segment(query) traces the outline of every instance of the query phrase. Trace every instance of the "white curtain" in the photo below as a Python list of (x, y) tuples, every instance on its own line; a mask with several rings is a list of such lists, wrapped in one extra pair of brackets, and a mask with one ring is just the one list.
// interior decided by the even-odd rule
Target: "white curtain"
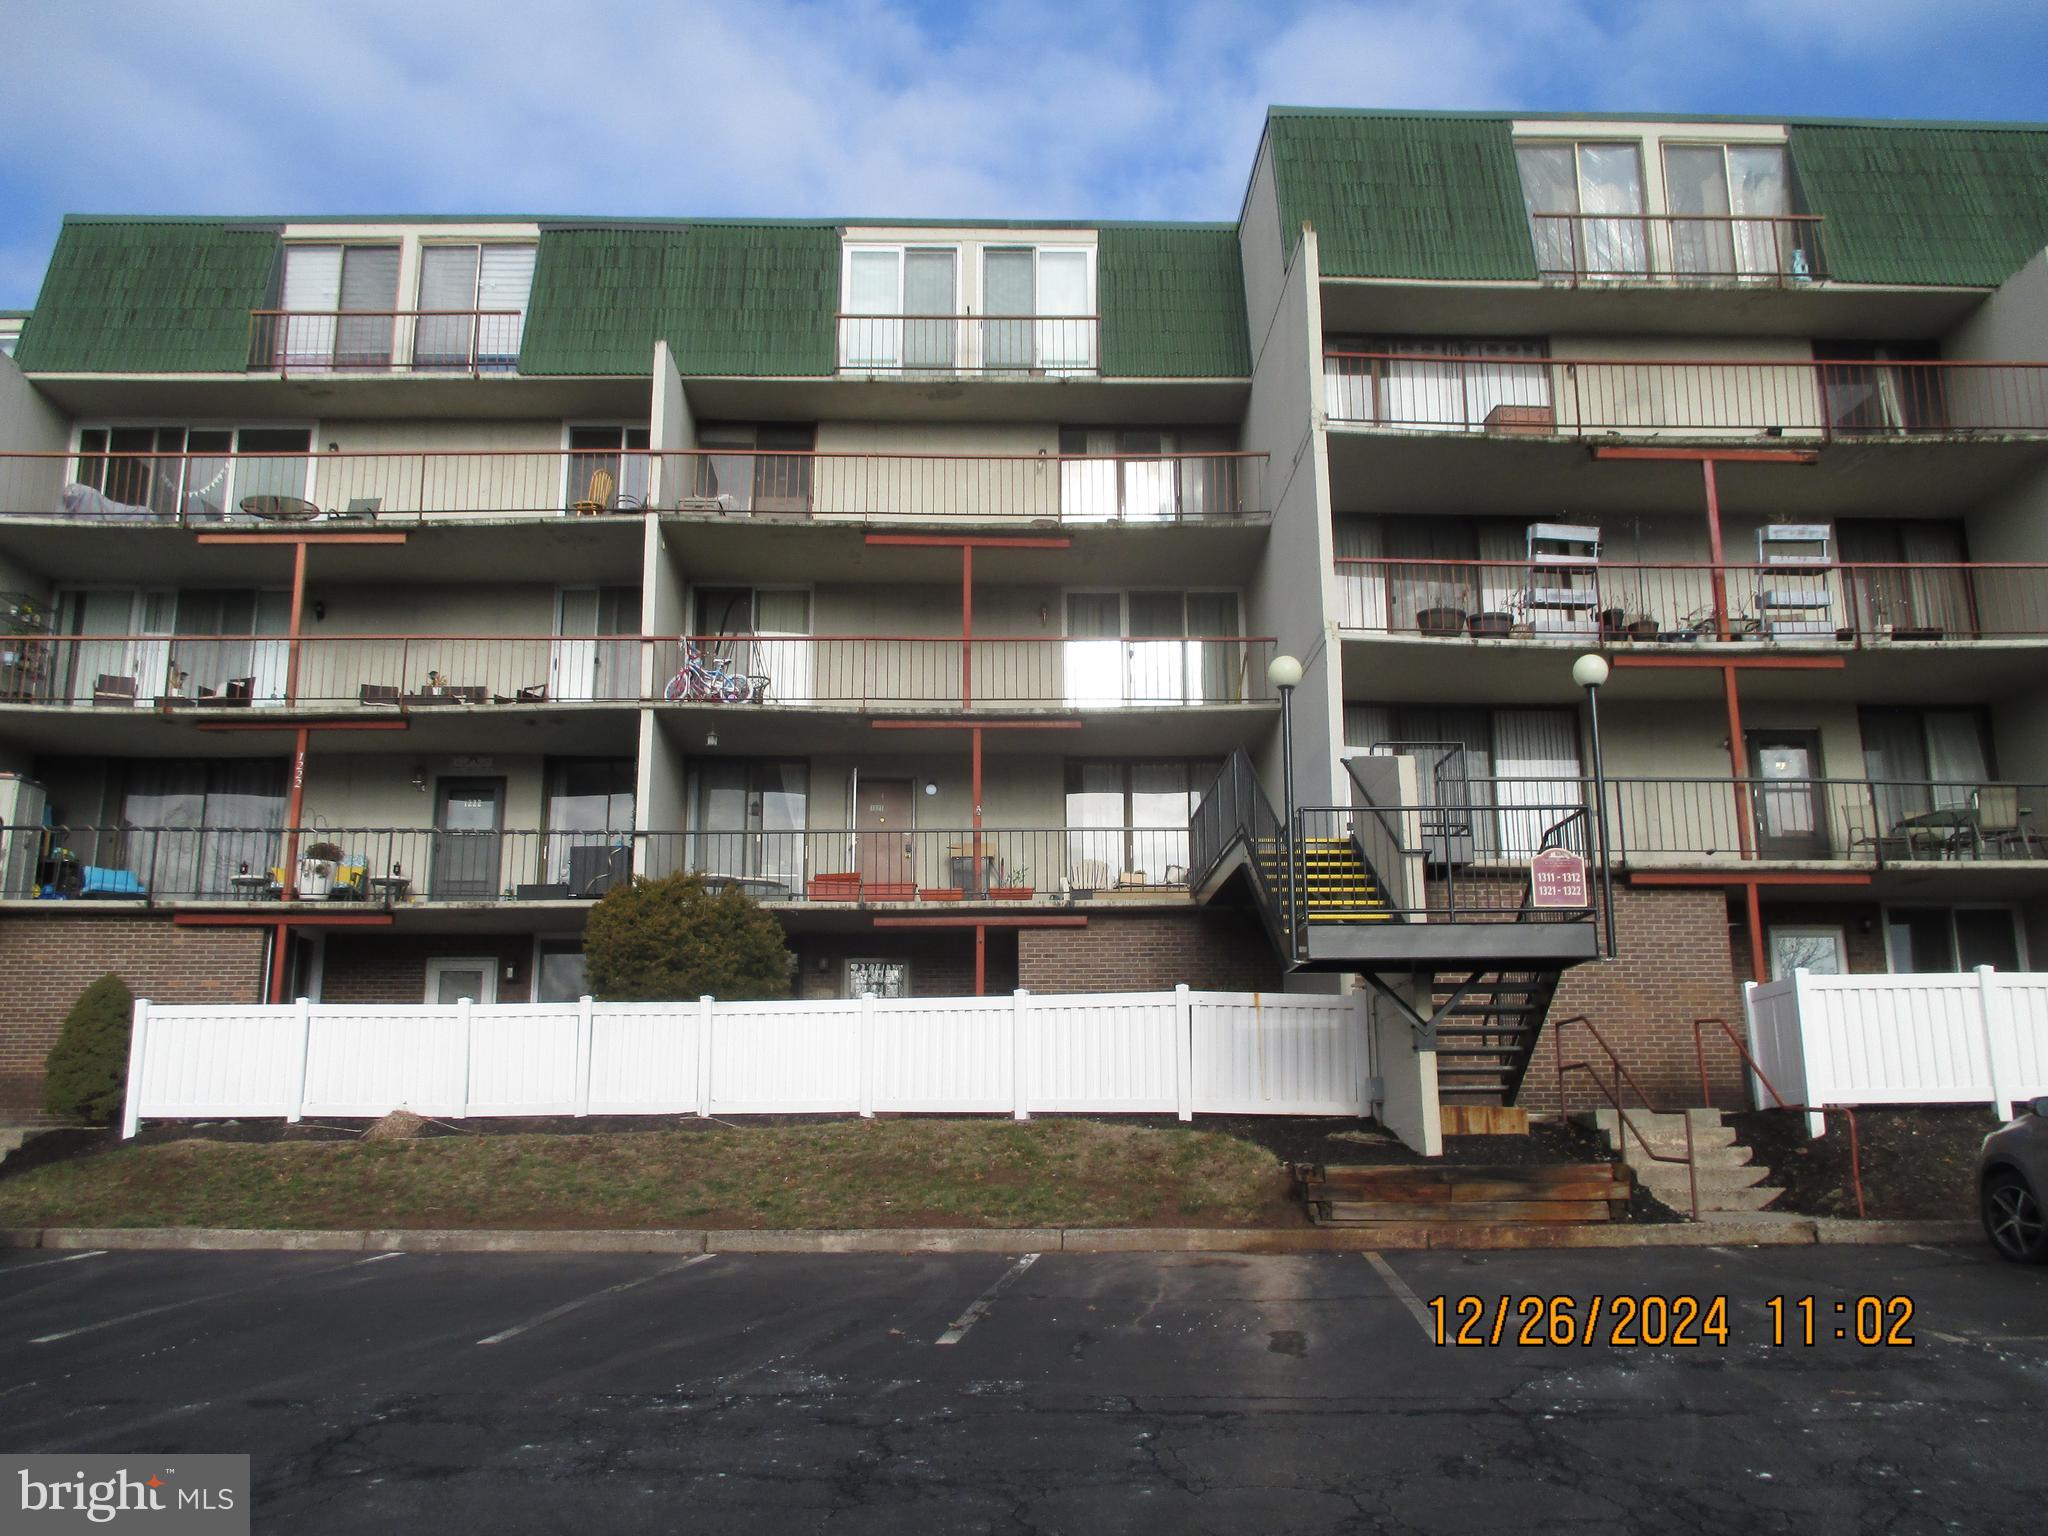
[(1988, 766), (1977, 718), (1971, 711), (1927, 711), (1925, 716), (1927, 760), (1934, 804), (1940, 809), (1968, 807), (1976, 790), (1988, 777)]
[[(1730, 146), (1727, 152), (1731, 213), (1738, 215), (1781, 216), (1791, 212), (1786, 150), (1776, 146)], [(1789, 271), (1793, 229), (1772, 216), (1753, 222), (1737, 222), (1734, 226), (1734, 246), (1739, 271), (1746, 275), (1773, 275)]]
[[(1340, 594), (1339, 623), (1344, 628), (1383, 632), (1389, 628), (1389, 595), (1386, 568), (1382, 565), (1338, 565)], [(1333, 519), (1334, 553), (1340, 557), (1379, 561), (1383, 556), (1382, 524), (1377, 517), (1340, 515)]]
[(1612, 215), (1616, 217), (1584, 219), (1583, 258), (1587, 274), (1618, 276), (1641, 275), (1648, 271), (1643, 205), (1641, 166), (1638, 148), (1631, 144), (1582, 144), (1578, 147), (1582, 211), (1589, 215)]
[(900, 313), (900, 253), (886, 250), (854, 250), (850, 255), (845, 305), (847, 314), (841, 352), (842, 366), (859, 368), (894, 368), (901, 362), (901, 322), (893, 317)]
[[(1494, 712), (1493, 728), (1500, 851), (1509, 858), (1526, 858), (1539, 850), (1545, 832), (1569, 814), (1569, 808), (1583, 806), (1576, 721), (1571, 711), (1556, 709), (1505, 709)], [(1581, 835), (1571, 839), (1578, 852), (1586, 849)]]
[(340, 308), (342, 253), (340, 246), (294, 246), (286, 250), (281, 305), (286, 314), (274, 349), (288, 370), (327, 365), (333, 357), (335, 337), (334, 311)]
[(1573, 145), (1567, 144), (1541, 145), (1518, 145), (1517, 156), (1526, 207), (1531, 219), (1532, 238), (1539, 272), (1548, 275), (1574, 274), (1583, 270), (1579, 219), (1569, 217), (1538, 218), (1538, 214), (1575, 215), (1579, 212)]
[(513, 315), (487, 315), (479, 322), (479, 362), (504, 367), (515, 366), (523, 340), (523, 325), (530, 297), (537, 247), (530, 245), (495, 245), (482, 248), (476, 305), (482, 311), (514, 311)]

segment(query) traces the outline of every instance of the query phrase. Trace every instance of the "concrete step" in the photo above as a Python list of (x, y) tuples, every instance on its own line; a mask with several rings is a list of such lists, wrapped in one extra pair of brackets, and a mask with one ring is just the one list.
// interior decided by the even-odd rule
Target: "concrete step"
[[(1703, 1196), (1708, 1193), (1753, 1188), (1768, 1178), (1770, 1170), (1762, 1165), (1753, 1164), (1745, 1167), (1729, 1168), (1701, 1167), (1698, 1171), (1698, 1183)], [(1650, 1162), (1646, 1159), (1630, 1159), (1629, 1164), (1645, 1187), (1667, 1186), (1681, 1190), (1688, 1188), (1688, 1172), (1683, 1164)]]
[[(1735, 1190), (1712, 1192), (1702, 1187), (1700, 1199), (1701, 1216), (1716, 1212), (1729, 1213), (1753, 1213), (1767, 1210), (1783, 1191), (1775, 1188), (1757, 1187)], [(1641, 1186), (1669, 1208), (1681, 1214), (1688, 1214), (1690, 1209), (1688, 1190), (1683, 1183), (1669, 1189), (1653, 1186), (1646, 1181)]]

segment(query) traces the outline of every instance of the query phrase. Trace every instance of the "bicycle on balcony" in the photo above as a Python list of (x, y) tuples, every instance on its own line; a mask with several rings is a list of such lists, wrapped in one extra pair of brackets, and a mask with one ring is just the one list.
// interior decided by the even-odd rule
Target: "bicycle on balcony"
[(663, 696), (667, 702), (758, 703), (765, 699), (771, 680), (767, 675), (742, 673), (736, 670), (730, 657), (722, 656), (707, 657), (694, 641), (685, 641), (684, 666), (667, 682)]

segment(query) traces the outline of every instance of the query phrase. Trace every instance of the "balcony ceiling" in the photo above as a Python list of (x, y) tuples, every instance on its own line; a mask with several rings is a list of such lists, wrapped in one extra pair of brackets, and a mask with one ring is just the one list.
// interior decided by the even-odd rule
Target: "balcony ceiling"
[(976, 590), (1009, 585), (1239, 585), (1264, 548), (1270, 519), (1262, 515), (1225, 523), (1102, 525), (977, 518), (868, 526), (845, 522), (680, 516), (663, 518), (663, 541), (680, 573), (691, 582), (814, 581), (869, 583), (957, 584), (962, 566), (958, 549), (867, 545), (867, 534), (1042, 538), (1071, 538), (1071, 549), (979, 549), (975, 555)]
[[(354, 754), (423, 757), (455, 755), (632, 755), (637, 751), (639, 709), (631, 705), (597, 708), (549, 706), (420, 709), (403, 717), (410, 728), (313, 732), (310, 751), (315, 755)], [(276, 730), (202, 730), (189, 712), (170, 716), (151, 708), (55, 708), (11, 706), (0, 709), (0, 739), (30, 754), (122, 758), (283, 757), (291, 754), (297, 719), (284, 711), (217, 711), (206, 718), (240, 724), (273, 723), (287, 728)], [(354, 710), (321, 718), (354, 720), (399, 719), (397, 711)]]
[[(658, 726), (681, 755), (749, 756), (882, 755), (958, 759), (963, 765), (969, 753), (971, 733), (965, 729), (879, 730), (873, 719), (926, 718), (911, 711), (861, 713), (853, 710), (803, 709), (787, 710), (701, 705), (660, 707), (655, 714)], [(1079, 729), (992, 729), (984, 732), (984, 756), (1224, 757), (1237, 746), (1262, 742), (1278, 722), (1278, 704), (1094, 711), (1063, 715), (1057, 711), (991, 713), (990, 719), (1080, 720)], [(960, 721), (959, 712), (930, 714), (934, 722)], [(710, 731), (719, 737), (716, 749), (704, 745)]]
[[(1543, 438), (1477, 433), (1406, 433), (1331, 423), (1328, 438), (1334, 512), (1425, 512), (1558, 518), (1645, 513), (1705, 514), (1702, 474), (1697, 463), (1595, 460), (1596, 445), (1679, 447), (1701, 441), (1674, 437)], [(1822, 446), (1783, 439), (1723, 438), (1703, 445), (1722, 448), (1819, 448), (1820, 461), (1815, 465), (1728, 463), (1716, 466), (1723, 515), (1828, 519), (1841, 515), (1956, 516), (2012, 485), (2019, 477), (2048, 463), (2048, 439), (1987, 437), (1841, 440)]]
[(1945, 334), (1984, 300), (1986, 290), (1967, 288), (1884, 287), (1819, 283), (1795, 286), (1699, 287), (1652, 285), (1409, 282), (1325, 279), (1321, 291), (1325, 332), (1391, 335), (1570, 335), (1931, 338)]
[(685, 385), (691, 409), (698, 419), (985, 422), (1129, 425), (1134, 423), (1237, 425), (1249, 400), (1250, 380), (1132, 380), (1083, 377), (1030, 380), (1000, 380), (963, 376), (941, 379), (816, 379), (690, 378)]
[(328, 419), (476, 420), (570, 418), (648, 421), (653, 388), (649, 376), (607, 377), (461, 378), (372, 375), (311, 375), (281, 379), (273, 375), (35, 375), (30, 380), (51, 403), (76, 418), (301, 422)]
[[(1608, 647), (1608, 657), (1840, 656), (1845, 665), (1839, 670), (1744, 669), (1739, 684), (1743, 700), (1875, 704), (1991, 703), (2036, 692), (2048, 655), (2048, 638), (2038, 642), (1951, 642), (1873, 645), (1863, 650), (1712, 645)], [(1586, 650), (1599, 649), (1593, 639), (1534, 642), (1423, 639), (1418, 636), (1347, 637), (1343, 640), (1344, 696), (1355, 702), (1578, 704), (1584, 696), (1570, 679), (1571, 660)], [(1714, 667), (1641, 667), (1617, 664), (1602, 695), (1603, 705), (1623, 709), (1631, 700), (1692, 701), (1718, 712), (1722, 706), (1722, 673)]]
[[(408, 534), (406, 545), (338, 545), (309, 550), (309, 587), (316, 591), (322, 582), (368, 582), (431, 585), (525, 583), (638, 585), (641, 578), (644, 534), (640, 517), (451, 520), (422, 524), (393, 519), (373, 524), (350, 524), (334, 531), (396, 531)], [(288, 586), (292, 567), (291, 542), (281, 537), (273, 544), (201, 545), (193, 531), (168, 527), (0, 517), (0, 555), (57, 583), (79, 582), (201, 586)], [(260, 528), (239, 526), (216, 531), (261, 532)]]

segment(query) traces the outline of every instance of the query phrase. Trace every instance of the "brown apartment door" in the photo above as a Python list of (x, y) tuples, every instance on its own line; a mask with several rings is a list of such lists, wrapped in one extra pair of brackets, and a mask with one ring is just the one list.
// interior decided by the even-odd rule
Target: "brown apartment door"
[(1748, 737), (1757, 832), (1757, 850), (1762, 857), (1793, 859), (1821, 857), (1826, 852), (1827, 832), (1819, 778), (1820, 740), (1818, 733), (1802, 731), (1751, 732)]
[(914, 880), (912, 849), (912, 784), (907, 780), (861, 778), (858, 785), (856, 825), (858, 864), (864, 887), (880, 884), (906, 884)]
[(433, 900), (477, 900), (494, 898), (500, 889), (500, 851), (505, 782), (502, 778), (448, 778), (439, 780), (434, 863), (430, 891)]

